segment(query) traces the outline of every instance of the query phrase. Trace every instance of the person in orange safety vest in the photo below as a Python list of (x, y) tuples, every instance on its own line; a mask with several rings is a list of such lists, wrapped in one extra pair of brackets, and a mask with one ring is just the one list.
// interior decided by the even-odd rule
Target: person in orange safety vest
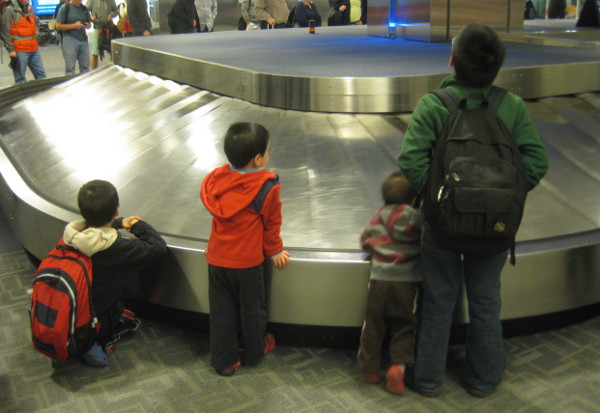
[(15, 83), (21, 83), (26, 81), (26, 69), (29, 67), (35, 79), (42, 79), (46, 77), (44, 66), (42, 61), (36, 36), (37, 34), (37, 19), (34, 13), (33, 8), (29, 3), (29, 0), (8, 0), (11, 2), (4, 9), (0, 26), (0, 36), (4, 45), (8, 52), (11, 59), (9, 66), (12, 67)]

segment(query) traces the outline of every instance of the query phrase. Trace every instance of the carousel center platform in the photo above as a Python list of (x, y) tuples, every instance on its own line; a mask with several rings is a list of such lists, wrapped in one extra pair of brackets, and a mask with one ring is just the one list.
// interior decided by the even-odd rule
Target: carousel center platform
[[(448, 74), (449, 45), (368, 37), (364, 28), (317, 28), (316, 36), (303, 29), (162, 36), (125, 39), (113, 42), (114, 64), (73, 79), (48, 79), (0, 90), (0, 204), (22, 244), (37, 257), (44, 257), (62, 233), (65, 223), (78, 218), (76, 195), (82, 184), (91, 179), (108, 179), (119, 189), (122, 215), (140, 215), (158, 229), (168, 241), (171, 253), (168, 260), (154, 268), (143, 298), (166, 307), (208, 313), (207, 266), (204, 255), (212, 218), (202, 206), (198, 195), (201, 181), (210, 170), (227, 162), (222, 150), (222, 134), (232, 122), (249, 121), (264, 124), (272, 135), (270, 169), (280, 175), (283, 216), (282, 238), (293, 259), (289, 267), (271, 276), (269, 312), (271, 322), (323, 326), (359, 327), (362, 323), (370, 267), (359, 247), (358, 236), (381, 203), (379, 188), (385, 176), (397, 169), (395, 161), (410, 114), (419, 97), (434, 87)], [(527, 106), (550, 154), (551, 168), (542, 183), (530, 194), (518, 238), (516, 267), (507, 266), (503, 275), (503, 319), (509, 319), (555, 312), (600, 303), (600, 53), (594, 48), (545, 46), (521, 41), (509, 41), (506, 63), (496, 82), (527, 99)], [(466, 322), (464, 310), (456, 319)]]
[[(432, 43), (368, 36), (366, 26), (318, 27), (315, 34), (309, 34), (308, 29), (298, 28), (289, 30), (261, 31), (211, 33), (204, 36), (184, 35), (135, 38), (114, 42), (115, 63), (140, 71), (265, 106), (307, 111), (381, 113), (410, 111), (423, 94), (439, 85), (448, 72), (449, 43)], [(573, 47), (546, 46), (529, 42), (550, 42), (558, 37), (548, 38), (547, 33), (538, 31), (528, 36), (508, 36), (507, 57), (496, 83), (527, 99), (600, 90), (600, 50), (584, 49), (578, 44)], [(569, 70), (568, 82), (563, 79), (565, 67)], [(599, 37), (597, 32), (582, 31), (592, 37)]]

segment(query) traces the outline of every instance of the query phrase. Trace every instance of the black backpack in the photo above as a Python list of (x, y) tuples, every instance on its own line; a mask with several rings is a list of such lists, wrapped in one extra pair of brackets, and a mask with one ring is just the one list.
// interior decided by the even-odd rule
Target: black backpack
[[(450, 115), (434, 147), (430, 173), (425, 192), (426, 218), (430, 225), (433, 238), (442, 248), (456, 252), (476, 254), (494, 254), (511, 248), (511, 263), (514, 263), (514, 250), (515, 236), (521, 221), (528, 187), (525, 169), (520, 152), (509, 130), (496, 113), (507, 91), (493, 86), (487, 96), (473, 93), (461, 100), (449, 88), (432, 91), (448, 108)], [(469, 109), (466, 105), (471, 100), (481, 101), (480, 107)]]

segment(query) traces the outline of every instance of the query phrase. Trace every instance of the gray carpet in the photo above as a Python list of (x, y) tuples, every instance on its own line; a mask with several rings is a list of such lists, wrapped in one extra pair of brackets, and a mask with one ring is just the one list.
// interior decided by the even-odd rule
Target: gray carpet
[(243, 368), (232, 378), (219, 377), (209, 366), (208, 336), (191, 330), (174, 327), (144, 318), (142, 328), (119, 342), (107, 368), (93, 368), (76, 361), (63, 362), (54, 370), (48, 359), (31, 348), (28, 328), (27, 295), (35, 269), (12, 235), (4, 216), (0, 217), (0, 413), (31, 412), (214, 412), (412, 412), (579, 413), (600, 412), (600, 318), (553, 331), (505, 340), (508, 362), (505, 380), (497, 392), (485, 400), (469, 396), (460, 385), (460, 350), (451, 358), (443, 393), (437, 399), (427, 399), (409, 390), (401, 397), (386, 393), (381, 386), (361, 384), (354, 370), (355, 351), (318, 348), (279, 346), (256, 368)]

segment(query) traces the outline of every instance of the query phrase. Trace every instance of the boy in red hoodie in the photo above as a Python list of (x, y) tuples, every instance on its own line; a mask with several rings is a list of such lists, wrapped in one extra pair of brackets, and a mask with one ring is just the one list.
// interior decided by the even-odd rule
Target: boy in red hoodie
[(279, 233), (282, 221), (281, 214), (280, 187), (277, 175), (264, 169), (269, 161), (269, 133), (262, 125), (251, 123), (235, 123), (230, 126), (225, 135), (224, 150), (230, 163), (215, 169), (206, 176), (202, 184), (200, 195), (203, 204), (213, 216), (212, 228), (206, 252), (209, 269), (210, 330), (211, 364), (219, 375), (232, 376), (241, 367), (240, 349), (244, 350), (244, 364), (254, 364), (275, 347), (275, 338), (270, 334), (265, 334), (267, 322), (263, 266), (266, 257), (270, 259), (279, 270), (285, 268), (289, 262), (289, 253), (283, 249), (283, 243)]

